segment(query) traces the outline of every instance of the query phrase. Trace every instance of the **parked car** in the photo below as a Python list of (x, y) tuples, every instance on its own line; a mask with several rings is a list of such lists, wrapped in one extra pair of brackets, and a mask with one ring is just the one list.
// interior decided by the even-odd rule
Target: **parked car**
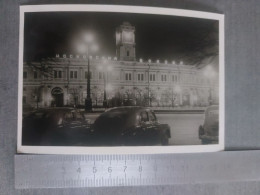
[(119, 107), (110, 109), (100, 115), (95, 121), (92, 127), (92, 130), (95, 136), (96, 145), (154, 145), (158, 144), (163, 145), (168, 145), (170, 136), (171, 138), (170, 128), (168, 124), (160, 124), (157, 119), (155, 113), (150, 109), (142, 107), (132, 106), (126, 106), (124, 107)]
[(22, 137), (22, 144), (25, 145), (79, 145), (86, 142), (90, 134), (91, 134), (89, 121), (85, 118), (83, 113), (76, 109), (72, 108), (49, 108), (45, 109), (39, 109), (31, 113), (23, 118)]
[(201, 139), (202, 144), (211, 144), (218, 143), (219, 127), (219, 106), (215, 105), (214, 105), (207, 107), (207, 109), (205, 111), (205, 116), (203, 125), (200, 125), (199, 128), (198, 133), (199, 131), (199, 139)]

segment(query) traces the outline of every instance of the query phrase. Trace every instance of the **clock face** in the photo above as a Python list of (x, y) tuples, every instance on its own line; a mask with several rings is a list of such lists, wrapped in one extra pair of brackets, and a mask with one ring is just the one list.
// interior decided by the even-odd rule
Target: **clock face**
[(132, 32), (127, 31), (123, 31), (123, 42), (126, 43), (134, 43), (134, 33)]

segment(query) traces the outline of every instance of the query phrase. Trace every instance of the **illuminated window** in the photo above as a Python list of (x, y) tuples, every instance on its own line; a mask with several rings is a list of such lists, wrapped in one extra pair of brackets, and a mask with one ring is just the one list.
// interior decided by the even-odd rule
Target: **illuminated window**
[(165, 81), (163, 82), (167, 81), (167, 75), (163, 74), (161, 76), (161, 81)]
[(62, 78), (62, 71), (54, 70), (54, 74), (53, 72), (54, 78)]
[(155, 81), (155, 74), (150, 74), (150, 81)]
[(172, 75), (172, 82), (177, 82), (178, 80), (177, 75)]
[(77, 79), (77, 71), (70, 71), (70, 78), (73, 79)]
[(125, 80), (132, 80), (132, 74), (130, 73), (125, 73)]
[(144, 79), (144, 74), (138, 74), (138, 81), (143, 81)]

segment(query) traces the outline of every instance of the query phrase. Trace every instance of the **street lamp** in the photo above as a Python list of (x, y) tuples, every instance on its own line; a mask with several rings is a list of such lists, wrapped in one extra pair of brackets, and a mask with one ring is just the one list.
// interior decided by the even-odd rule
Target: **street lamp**
[(86, 53), (87, 61), (87, 96), (85, 100), (85, 110), (88, 111), (92, 111), (92, 103), (91, 94), (91, 90), (90, 85), (91, 87), (90, 72), (90, 61), (89, 56), (90, 58), (90, 52), (98, 50), (98, 46), (95, 44), (94, 43), (94, 35), (90, 33), (85, 33), (83, 37), (83, 44), (79, 45), (79, 49), (81, 53)]

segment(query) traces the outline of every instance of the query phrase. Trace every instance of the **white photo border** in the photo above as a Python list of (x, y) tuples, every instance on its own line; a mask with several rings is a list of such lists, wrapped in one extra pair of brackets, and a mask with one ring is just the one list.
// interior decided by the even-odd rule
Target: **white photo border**
[[(224, 150), (225, 116), (225, 87), (224, 52), (224, 14), (219, 14), (206, 12), (186, 10), (182, 9), (164, 8), (157, 7), (135, 6), (107, 5), (84, 4), (64, 5), (26, 5), (20, 6), (19, 52), (18, 95), (18, 101), (17, 150), (18, 153), (54, 154), (146, 154), (179, 153), (215, 152)], [(151, 146), (111, 147), (78, 147), (64, 146), (60, 147), (54, 146), (26, 146), (22, 145), (22, 110), (23, 76), (23, 63), (24, 41), (24, 15), (28, 12), (73, 12), (103, 12), (126, 13), (152, 14), (159, 15), (177, 16), (198, 18), (215, 20), (219, 20), (219, 140), (218, 144), (206, 145), (196, 145), (174, 146)]]

